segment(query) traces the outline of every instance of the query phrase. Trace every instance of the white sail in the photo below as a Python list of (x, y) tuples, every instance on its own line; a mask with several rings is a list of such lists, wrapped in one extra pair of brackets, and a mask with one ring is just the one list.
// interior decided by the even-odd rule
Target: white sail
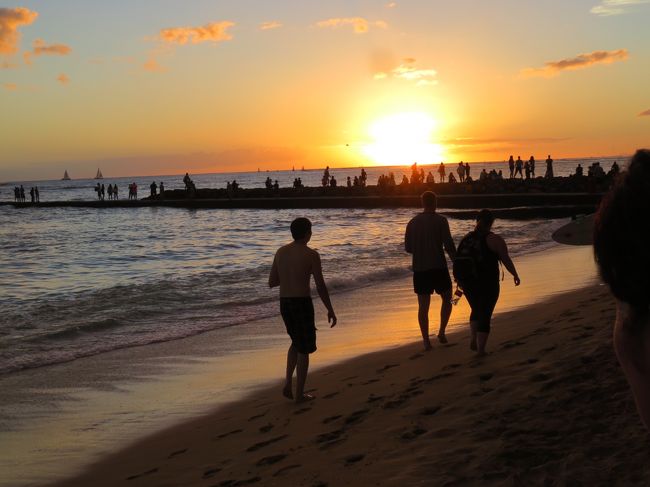
[(69, 180), (71, 179), (68, 174), (67, 170), (65, 170), (64, 175), (62, 179), (63, 180)]
[(100, 169), (98, 167), (97, 173), (95, 177), (95, 179), (103, 179), (103, 176)]

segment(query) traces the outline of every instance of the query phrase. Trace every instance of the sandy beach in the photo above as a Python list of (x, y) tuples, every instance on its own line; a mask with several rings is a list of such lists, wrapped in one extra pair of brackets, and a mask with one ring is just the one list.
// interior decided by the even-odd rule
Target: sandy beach
[(448, 346), (436, 345), (431, 353), (422, 353), (419, 342), (365, 355), (314, 371), (307, 384), (317, 400), (299, 407), (281, 397), (279, 381), (211, 413), (140, 440), (125, 449), (102, 459), (76, 477), (56, 484), (60, 486), (169, 485), (299, 485), (303, 486), (379, 485), (647, 485), (650, 481), (650, 441), (636, 414), (632, 399), (611, 347), (611, 330), (615, 312), (614, 303), (604, 286), (592, 285), (497, 316), (487, 358), (479, 360), (469, 351), (467, 331), (460, 326), (451, 332)]

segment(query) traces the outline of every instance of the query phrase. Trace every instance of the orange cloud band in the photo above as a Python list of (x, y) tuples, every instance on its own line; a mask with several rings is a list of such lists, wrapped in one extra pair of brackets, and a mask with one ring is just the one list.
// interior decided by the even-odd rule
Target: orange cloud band
[(596, 51), (585, 54), (581, 54), (575, 57), (564, 59), (557, 61), (552, 61), (546, 62), (544, 67), (540, 68), (528, 68), (523, 70), (522, 73), (525, 76), (539, 76), (548, 77), (553, 76), (564, 70), (574, 70), (586, 68), (598, 64), (609, 64), (614, 62), (626, 60), (629, 56), (627, 49), (620, 49), (612, 51)]
[(189, 42), (196, 44), (209, 41), (214, 42), (226, 41), (232, 39), (232, 35), (226, 31), (235, 25), (233, 22), (227, 21), (209, 23), (203, 26), (195, 27), (178, 27), (162, 29), (159, 34), (160, 39), (165, 42), (183, 45)]
[(38, 13), (25, 8), (19, 7), (17, 8), (0, 8), (0, 54), (13, 54), (18, 51), (18, 46), (20, 39), (20, 33), (17, 29), (23, 25), (29, 25), (38, 17)]

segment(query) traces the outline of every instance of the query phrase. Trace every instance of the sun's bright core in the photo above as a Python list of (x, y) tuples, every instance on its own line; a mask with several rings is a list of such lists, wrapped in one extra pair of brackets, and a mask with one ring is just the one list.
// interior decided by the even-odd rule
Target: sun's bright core
[(404, 165), (416, 162), (420, 164), (431, 164), (439, 162), (443, 159), (443, 150), (441, 145), (432, 142), (432, 137), (436, 124), (435, 120), (426, 113), (412, 112), (391, 115), (374, 121), (370, 126), (368, 131), (374, 142), (363, 147), (364, 154), (369, 157), (378, 165)]

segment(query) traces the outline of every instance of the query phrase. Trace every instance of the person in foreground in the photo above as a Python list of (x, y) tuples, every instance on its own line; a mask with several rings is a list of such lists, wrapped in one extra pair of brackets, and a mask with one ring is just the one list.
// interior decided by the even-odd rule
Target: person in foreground
[[(513, 263), (509, 255), (506, 243), (503, 238), (491, 231), (495, 219), (491, 211), (484, 209), (478, 213), (475, 230), (462, 239), (458, 249), (458, 258), (454, 265), (454, 273), (464, 291), (471, 308), (470, 321), (471, 335), (470, 348), (477, 352), (479, 356), (484, 356), (491, 327), (491, 318), (500, 293), (499, 272), (499, 261), (504, 265), (514, 278), (515, 287), (520, 285), (520, 279)], [(462, 279), (457, 271), (458, 262), (468, 248), (473, 268), (472, 274)]]
[(633, 393), (639, 414), (646, 428), (650, 429), (650, 231), (647, 221), (650, 210), (650, 150), (639, 150), (632, 158), (627, 171), (620, 176), (614, 186), (602, 201), (594, 222), (594, 254), (602, 277), (617, 300), (617, 314), (613, 336), (613, 341), (616, 354)]
[(268, 282), (271, 288), (280, 286), (280, 306), (281, 314), (291, 341), (287, 356), (286, 379), (282, 394), (289, 399), (294, 399), (292, 385), (294, 370), (297, 370), (297, 379), (295, 401), (299, 403), (315, 399), (311, 395), (305, 394), (304, 390), (309, 364), (309, 355), (316, 351), (316, 331), (314, 319), (314, 310), (310, 290), (310, 279), (313, 274), (318, 294), (327, 309), (328, 320), (333, 328), (338, 323), (323, 276), (319, 253), (307, 246), (312, 234), (312, 224), (308, 218), (297, 218), (291, 224), (290, 228), (294, 241), (279, 248), (275, 255)]
[(407, 225), (405, 235), (405, 252), (412, 254), (412, 264), (414, 291), (418, 297), (418, 320), (425, 350), (432, 348), (429, 336), (429, 322), (428, 315), (431, 297), (434, 291), (442, 297), (438, 337), (439, 343), (447, 343), (445, 332), (452, 310), (451, 298), (452, 292), (452, 285), (443, 248), (453, 261), (456, 250), (450, 231), (447, 219), (436, 212), (437, 204), (437, 195), (429, 190), (422, 194), (421, 199), (424, 211), (411, 219)]

